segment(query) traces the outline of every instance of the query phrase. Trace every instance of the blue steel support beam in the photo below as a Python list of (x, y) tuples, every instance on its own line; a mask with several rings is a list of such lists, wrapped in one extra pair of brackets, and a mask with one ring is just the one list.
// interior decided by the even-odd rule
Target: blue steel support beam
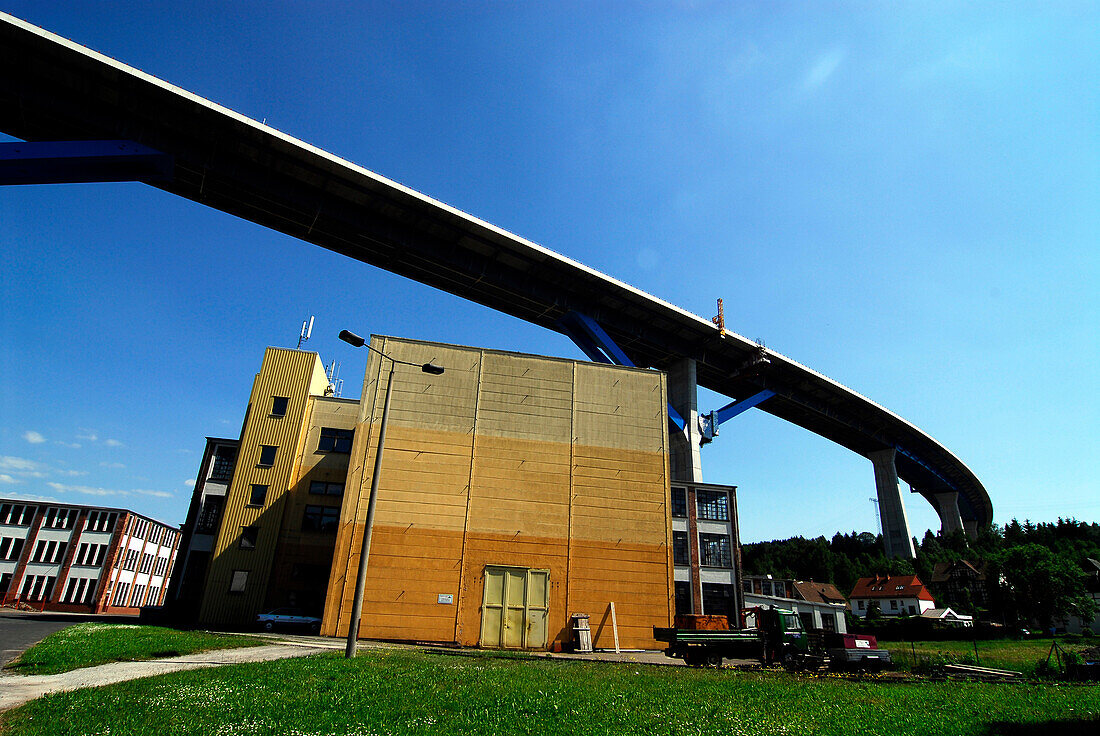
[(745, 399), (733, 402), (709, 414), (700, 416), (702, 424), (702, 443), (709, 443), (718, 433), (718, 426), (723, 423), (771, 398), (776, 395), (773, 391), (763, 390)]
[(174, 173), (174, 160), (172, 156), (132, 141), (122, 140), (86, 140), (0, 143), (0, 185), (139, 181), (143, 182), (172, 181)]
[[(558, 323), (574, 341), (591, 357), (599, 362), (610, 362), (621, 366), (636, 367), (633, 362), (617, 345), (613, 340), (593, 318), (576, 311), (571, 311), (562, 317)], [(607, 360), (601, 360), (594, 358), (584, 344), (597, 347), (606, 356)]]
[[(596, 321), (581, 313), (573, 311), (568, 313), (559, 320), (558, 324), (569, 338), (594, 362), (634, 367), (633, 363)], [(667, 408), (669, 421), (681, 432), (686, 428), (686, 421), (670, 403)]]

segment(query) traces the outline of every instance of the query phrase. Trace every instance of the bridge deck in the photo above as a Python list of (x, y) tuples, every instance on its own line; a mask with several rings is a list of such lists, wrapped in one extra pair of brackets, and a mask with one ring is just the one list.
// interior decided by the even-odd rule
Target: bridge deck
[(573, 309), (595, 318), (637, 365), (664, 368), (683, 356), (697, 360), (698, 384), (739, 400), (766, 388), (777, 393), (759, 408), (864, 455), (893, 446), (899, 448), (896, 462), (899, 477), (930, 499), (933, 493), (956, 489), (963, 518), (983, 524), (992, 522), (992, 504), (980, 481), (959, 458), (918, 428), (861, 395), (772, 350), (764, 351), (770, 363), (757, 372), (741, 368), (763, 349), (743, 336), (721, 332), (710, 322), (597, 271), (188, 92), (0, 12), (0, 130), (27, 141), (127, 139), (175, 156), (175, 178), (151, 185), (554, 330), (558, 319)]

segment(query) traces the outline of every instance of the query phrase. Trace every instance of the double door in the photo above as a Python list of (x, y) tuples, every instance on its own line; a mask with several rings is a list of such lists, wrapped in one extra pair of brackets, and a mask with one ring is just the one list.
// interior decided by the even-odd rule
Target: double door
[(549, 585), (549, 570), (543, 570), (506, 566), (486, 566), (484, 573), (484, 586), (480, 646), (488, 648), (523, 649), (545, 649), (547, 641), (547, 632)]

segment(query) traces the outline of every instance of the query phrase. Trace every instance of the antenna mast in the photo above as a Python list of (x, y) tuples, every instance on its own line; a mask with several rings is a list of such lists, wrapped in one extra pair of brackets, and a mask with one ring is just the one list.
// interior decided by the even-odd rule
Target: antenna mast
[(297, 349), (300, 349), (302, 344), (310, 339), (315, 316), (311, 315), (308, 321), (304, 321), (300, 333), (297, 346)]
[(875, 509), (876, 521), (881, 535), (885, 536), (884, 535), (884, 531), (882, 527), (881, 515), (880, 510), (880, 503), (878, 499), (872, 496), (869, 500), (873, 503)]
[(334, 360), (327, 370), (328, 386), (324, 394), (328, 396), (340, 397), (342, 392), (343, 379), (339, 378), (340, 364)]

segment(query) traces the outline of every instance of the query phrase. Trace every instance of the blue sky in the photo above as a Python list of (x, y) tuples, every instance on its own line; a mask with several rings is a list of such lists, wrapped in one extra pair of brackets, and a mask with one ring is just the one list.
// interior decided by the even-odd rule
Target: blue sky
[[(1100, 3), (515, 3), (61, 2), (8, 0), (4, 10), (258, 120), (709, 318), (723, 297), (728, 327), (863, 393), (933, 435), (971, 467), (990, 491), (997, 520), (1100, 519), (1100, 492), (1090, 464), (1099, 457), (1100, 189)], [(0, 495), (126, 506), (171, 523), (182, 522), (205, 436), (236, 436), (264, 345), (294, 346), (302, 320), (317, 315), (311, 349), (340, 364), (346, 396), (357, 396), (366, 356), (335, 339), (341, 329), (579, 358), (582, 354), (563, 337), (140, 184), (101, 184), (0, 189), (0, 325)], [(743, 541), (876, 528), (870, 462), (758, 411), (728, 423), (704, 453), (704, 479), (738, 485)], [(939, 525), (929, 505), (906, 493), (913, 534)], [(707, 410), (725, 402), (704, 394)]]

